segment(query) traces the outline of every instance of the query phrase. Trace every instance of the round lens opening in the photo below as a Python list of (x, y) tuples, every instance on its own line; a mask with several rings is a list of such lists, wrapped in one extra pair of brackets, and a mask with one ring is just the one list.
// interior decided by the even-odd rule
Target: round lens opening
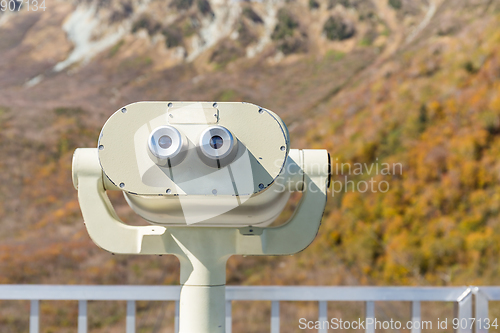
[(221, 148), (223, 144), (223, 140), (221, 136), (215, 135), (216, 136), (212, 136), (210, 140), (210, 146), (214, 149), (219, 149)]
[(167, 135), (162, 135), (158, 140), (158, 144), (161, 148), (166, 149), (167, 149), (172, 146), (172, 141), (171, 137)]

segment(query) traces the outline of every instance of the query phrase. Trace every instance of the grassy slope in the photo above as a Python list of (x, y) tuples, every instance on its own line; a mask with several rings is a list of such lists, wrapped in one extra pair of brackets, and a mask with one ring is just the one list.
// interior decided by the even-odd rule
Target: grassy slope
[[(499, 210), (500, 134), (500, 86), (499, 47), (500, 35), (495, 27), (499, 16), (493, 16), (470, 25), (454, 37), (435, 37), (413, 49), (402, 51), (397, 60), (390, 62), (376, 75), (338, 99), (339, 105), (318, 124), (330, 123), (330, 127), (325, 134), (318, 135), (319, 127), (310, 131), (310, 140), (328, 144), (333, 157), (340, 163), (369, 163), (398, 162), (403, 164), (403, 176), (379, 177), (374, 179), (390, 181), (390, 190), (386, 193), (345, 193), (337, 195), (331, 202), (331, 212), (322, 233), (323, 242), (328, 242), (333, 252), (361, 283), (380, 284), (425, 284), (438, 285), (483, 283), (497, 284), (500, 228)], [(345, 179), (339, 174), (337, 180)], [(359, 180), (364, 177), (352, 177)]]
[[(365, 284), (409, 284), (422, 285), (497, 284), (500, 223), (498, 202), (500, 190), (497, 184), (500, 170), (497, 160), (500, 150), (500, 85), (498, 15), (489, 13), (484, 19), (472, 21), (456, 35), (430, 37), (421, 42), (417, 48), (402, 51), (390, 60), (355, 77), (347, 87), (328, 101), (329, 113), (309, 114), (312, 119), (291, 129), (299, 147), (327, 148), (340, 163), (401, 162), (405, 168), (402, 176), (379, 178), (390, 182), (390, 191), (386, 193), (339, 193), (330, 199), (325, 219), (317, 239), (307, 250), (293, 257), (259, 258), (231, 258), (228, 264), (228, 283), (233, 284), (302, 284), (306, 285)], [(16, 107), (3, 107), (0, 111), (0, 142), (2, 153), (1, 168), (10, 172), (1, 174), (0, 209), (3, 228), (0, 249), (0, 283), (174, 284), (178, 283), (178, 262), (173, 258), (112, 256), (96, 248), (89, 239), (82, 224), (75, 192), (71, 185), (71, 154), (75, 147), (94, 146), (102, 119), (94, 117), (96, 106), (80, 108), (49, 108), (46, 103), (43, 114), (30, 113), (29, 121), (18, 115)], [(233, 94), (231, 98), (249, 98), (242, 95), (249, 87), (254, 87), (252, 99), (259, 100), (259, 92), (272, 88), (272, 77), (278, 72), (284, 78), (293, 77), (297, 70), (277, 67), (269, 75), (253, 74), (252, 80), (206, 92), (210, 80), (197, 86), (189, 85), (174, 91), (182, 96), (208, 99)], [(47, 330), (61, 332), (76, 324), (76, 304), (61, 303), (58, 307), (42, 304), (43, 324)], [(123, 305), (96, 305), (90, 307), (95, 319), (90, 326), (95, 332), (122, 328)], [(18, 332), (27, 326), (18, 314), (28, 305), (2, 303), (2, 312), (12, 315), (0, 318), (1, 332)], [(235, 310), (242, 331), (248, 331), (249, 324), (258, 332), (267, 326), (268, 304), (245, 308), (262, 323), (246, 323), (243, 308)], [(330, 59), (300, 64), (307, 74), (326, 71), (320, 83), (337, 70)], [(158, 307), (149, 302), (139, 306), (143, 327), (152, 327), (157, 323)], [(151, 79), (149, 84), (140, 84), (136, 92), (130, 87), (123, 89), (131, 100), (142, 93), (158, 100), (164, 92), (150, 92), (156, 79)], [(139, 223), (118, 195), (113, 195), (119, 213), (130, 223)], [(291, 87), (305, 93), (287, 102), (296, 107), (313, 87)], [(99, 66), (84, 70), (83, 76), (91, 77), (107, 65), (103, 59)], [(173, 69), (161, 74), (190, 76), (192, 69)], [(263, 98), (285, 109), (287, 100), (276, 101), (262, 93)], [(303, 312), (314, 313), (314, 306), (304, 305)], [(289, 119), (297, 123), (297, 113), (292, 113)], [(237, 76), (238, 72), (229, 71), (223, 75)], [(172, 83), (159, 81), (166, 86), (176, 89)], [(343, 175), (336, 175), (335, 181), (343, 181)], [(337, 91), (334, 85), (325, 90)], [(121, 81), (111, 74), (111, 80)], [(291, 309), (286, 316), (294, 315)]]

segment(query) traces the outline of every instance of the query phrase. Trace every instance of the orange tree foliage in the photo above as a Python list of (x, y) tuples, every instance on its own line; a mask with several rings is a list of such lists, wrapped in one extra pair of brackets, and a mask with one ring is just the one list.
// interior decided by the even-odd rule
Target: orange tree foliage
[[(380, 71), (379, 76), (338, 97), (339, 105), (312, 128), (308, 139), (328, 145), (334, 163), (400, 163), (404, 166), (402, 175), (376, 176), (375, 179), (388, 181), (391, 189), (386, 192), (338, 192), (330, 199), (327, 220), (320, 234), (323, 242), (329, 242), (331, 251), (359, 283), (392, 284), (431, 284), (436, 285), (482, 283), (498, 283), (500, 251), (500, 33), (492, 25), (481, 32), (471, 29), (462, 33), (455, 38), (440, 38), (417, 50), (406, 50), (399, 62), (393, 61)], [(334, 179), (345, 183), (346, 171), (337, 173), (334, 165)], [(318, 140), (317, 136), (326, 124), (331, 124), (330, 130)], [(372, 177), (365, 174), (347, 178), (358, 181)], [(427, 71), (429, 62), (437, 70)], [(480, 33), (482, 38), (474, 38)]]

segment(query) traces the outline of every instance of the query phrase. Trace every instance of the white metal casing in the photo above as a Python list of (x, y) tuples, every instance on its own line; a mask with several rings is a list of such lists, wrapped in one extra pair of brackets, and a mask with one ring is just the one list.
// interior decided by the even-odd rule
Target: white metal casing
[[(280, 118), (272, 112), (247, 103), (163, 102), (140, 102), (128, 105), (114, 113), (103, 127), (99, 141), (99, 160), (104, 173), (111, 183), (124, 192), (127, 201), (134, 211), (150, 222), (163, 225), (246, 226), (254, 225), (263, 226), (271, 224), (279, 215), (288, 200), (290, 193), (283, 185), (276, 183), (285, 181), (285, 163), (290, 159), (288, 130)], [(211, 164), (204, 160), (199, 147), (200, 142), (209, 141), (206, 137), (212, 127), (214, 132), (230, 133), (226, 139), (234, 140), (234, 153), (222, 155), (231, 159), (221, 164), (218, 160)], [(180, 133), (173, 138), (173, 145), (184, 148), (181, 162), (170, 163), (160, 158), (155, 150), (151, 155), (151, 140), (156, 132), (170, 128)], [(300, 159), (300, 152), (296, 151), (293, 162)], [(179, 144), (180, 137), (187, 141)]]
[[(183, 187), (188, 193), (178, 193), (178, 187), (169, 187), (170, 193), (164, 187), (145, 184), (142, 177), (133, 185), (141, 191), (132, 193), (130, 181), (137, 180), (138, 165), (134, 159), (139, 158), (129, 146), (141, 148), (143, 144), (130, 139), (124, 127), (142, 126), (140, 108), (150, 106), (160, 114), (164, 113), (165, 102), (140, 104), (139, 110), (129, 105), (122, 114), (136, 115), (123, 122), (108, 121), (112, 131), (102, 131), (98, 149), (76, 149), (73, 160), (73, 183), (78, 192), (78, 197), (86, 227), (92, 240), (100, 247), (112, 253), (129, 254), (173, 254), (180, 260), (180, 333), (225, 333), (224, 309), (225, 305), (225, 270), (227, 259), (233, 255), (290, 255), (305, 249), (314, 239), (318, 231), (326, 202), (329, 179), (329, 158), (326, 150), (290, 150), (287, 130), (281, 120), (271, 112), (246, 104), (233, 103), (248, 109), (250, 117), (246, 118), (235, 112), (231, 115), (242, 131), (235, 131), (233, 126), (228, 126), (253, 156), (263, 157), (261, 163), (257, 157), (251, 165), (253, 192), (239, 193), (236, 197), (241, 198), (247, 195), (248, 199), (244, 204), (253, 205), (253, 209), (238, 207), (218, 216), (212, 221), (218, 224), (224, 214), (241, 219), (247, 210), (253, 215), (256, 210), (265, 209), (265, 203), (273, 207), (266, 213), (269, 219), (281, 210), (273, 206), (281, 207), (290, 191), (303, 191), (302, 198), (291, 218), (285, 224), (275, 227), (264, 227), (268, 222), (265, 217), (259, 226), (249, 226), (248, 220), (243, 223), (237, 220), (230, 224), (194, 226), (176, 225), (130, 226), (122, 222), (115, 212), (107, 195), (106, 190), (121, 190), (127, 193), (127, 198), (141, 199), (141, 205), (156, 198), (165, 199), (159, 201), (158, 207), (165, 206), (166, 201), (181, 197), (192, 198), (194, 207), (197, 200), (207, 196), (214, 200), (220, 200), (220, 206), (224, 205), (227, 188), (219, 187), (221, 191), (216, 193), (207, 193), (207, 189), (213, 188), (213, 183), (205, 182), (211, 186), (203, 188)], [(204, 117), (211, 124), (215, 124), (217, 119), (231, 118), (228, 113), (223, 118), (220, 112), (224, 108), (220, 106), (215, 114), (204, 105), (198, 110), (186, 109), (182, 112), (169, 108), (166, 115), (172, 114), (180, 126)], [(244, 122), (258, 115), (275, 118), (274, 123), (268, 118), (268, 125), (255, 136), (262, 140), (247, 140), (257, 122)], [(264, 148), (281, 142), (279, 163), (272, 165), (268, 159), (279, 155), (274, 148)], [(276, 124), (281, 127), (282, 132), (270, 130)], [(200, 124), (183, 127), (188, 131)], [(146, 139), (150, 131), (143, 131), (140, 136), (145, 135)], [(107, 150), (120, 153), (107, 155)], [(187, 154), (186, 161), (194, 154)], [(186, 171), (187, 175), (193, 176), (192, 172)], [(272, 190), (280, 186), (280, 191)], [(254, 216), (264, 217), (258, 213)]]

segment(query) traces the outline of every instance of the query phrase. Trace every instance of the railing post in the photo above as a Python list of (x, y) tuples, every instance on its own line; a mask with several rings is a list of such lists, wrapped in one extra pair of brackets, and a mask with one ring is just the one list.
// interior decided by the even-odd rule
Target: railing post
[(271, 310), (271, 333), (279, 333), (280, 331), (280, 301), (272, 301)]
[(472, 333), (472, 325), (471, 321), (472, 315), (472, 295), (469, 287), (457, 300), (455, 308), (455, 318), (458, 318), (459, 322), (458, 329), (455, 331), (458, 333)]
[(318, 311), (319, 315), (318, 318), (320, 325), (320, 327), (318, 331), (320, 333), (327, 333), (328, 329), (325, 327), (325, 323), (328, 321), (327, 308), (327, 302), (325, 301), (319, 301), (318, 304)]
[[(365, 331), (367, 333), (375, 333), (375, 303), (372, 301), (367, 301), (365, 305), (365, 316), (367, 324)], [(368, 326), (368, 322), (370, 318), (373, 324)]]
[(179, 305), (180, 307), (179, 301), (176, 301), (175, 304), (175, 325), (174, 332), (177, 333), (179, 332)]
[(30, 325), (29, 332), (32, 333), (39, 333), (39, 300), (31, 300), (30, 307)]
[(79, 300), (78, 307), (78, 333), (87, 333), (88, 328), (87, 311), (87, 300)]
[(225, 326), (226, 330), (226, 333), (232, 333), (232, 301), (228, 300), (227, 302), (226, 300), (226, 322)]
[[(413, 325), (417, 322), (421, 323), (421, 305), (420, 301), (413, 301), (412, 304), (412, 321)], [(417, 327), (412, 327), (411, 333), (421, 333), (421, 327), (420, 325)]]
[(478, 287), (474, 287), (475, 301), (475, 309), (476, 329), (476, 333), (487, 333), (490, 331), (486, 327), (486, 321), (489, 317), (489, 301), (487, 297), (481, 290), (482, 289)]
[(131, 300), (130, 300), (128, 301), (127, 301), (126, 322), (126, 333), (135, 333), (136, 327), (136, 306), (135, 301)]

